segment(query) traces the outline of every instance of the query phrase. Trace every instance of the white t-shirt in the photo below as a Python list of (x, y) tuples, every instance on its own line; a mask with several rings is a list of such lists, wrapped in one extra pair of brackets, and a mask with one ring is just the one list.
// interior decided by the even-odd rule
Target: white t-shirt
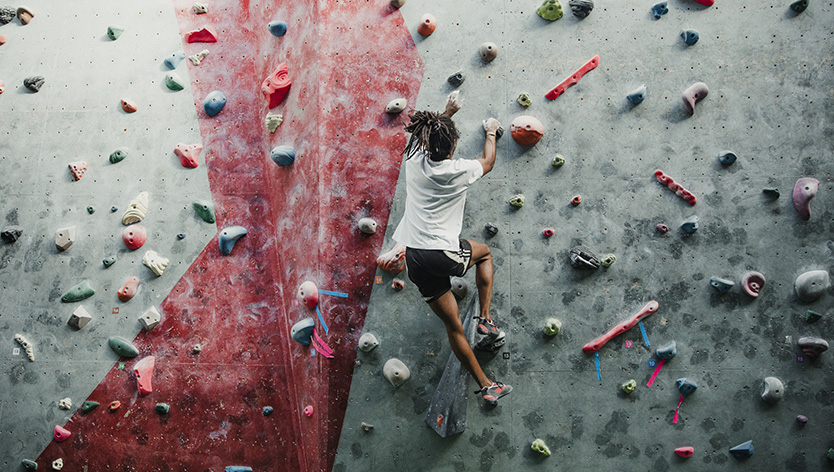
[(411, 248), (457, 251), (460, 247), (459, 242), (467, 190), (473, 183), (483, 176), (483, 167), (477, 160), (457, 159), (438, 161), (431, 161), (425, 152), (418, 150), (405, 163), (407, 194), (404, 214), (393, 236), (394, 240)]

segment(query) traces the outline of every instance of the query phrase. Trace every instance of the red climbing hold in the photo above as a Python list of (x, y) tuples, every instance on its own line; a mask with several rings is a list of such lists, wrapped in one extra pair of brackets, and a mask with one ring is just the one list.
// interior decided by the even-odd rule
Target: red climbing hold
[(570, 76), (565, 79), (552, 90), (545, 94), (545, 97), (550, 100), (554, 100), (557, 98), (569, 87), (576, 84), (588, 71), (592, 70), (598, 66), (600, 60), (599, 55), (596, 55)]
[(690, 446), (691, 447), (683, 447), (677, 448), (673, 451), (678, 455), (682, 457), (687, 458), (688, 458), (692, 456), (694, 452), (694, 448)]
[(0, 81), (0, 94), (2, 94), (3, 93), (5, 89), (5, 85), (3, 81), (1, 79)]
[(125, 228), (122, 235), (123, 241), (126, 247), (133, 250), (137, 249), (143, 246), (147, 238), (147, 234), (145, 228), (139, 225), (135, 224)]
[(182, 143), (178, 143), (175, 148), (174, 153), (180, 160), (181, 166), (189, 168), (196, 168), (199, 164), (199, 155), (203, 148), (201, 144), (186, 145)]
[(87, 169), (87, 163), (84, 161), (77, 161), (71, 162), (68, 166), (72, 174), (74, 180), (76, 181), (80, 180)]
[(510, 126), (511, 135), (518, 144), (525, 146), (531, 146), (537, 143), (542, 137), (544, 133), (544, 128), (542, 124), (537, 118), (527, 115), (522, 115), (514, 119)]
[(678, 196), (683, 199), (693, 207), (697, 202), (696, 197), (690, 192), (677, 183), (669, 176), (664, 174), (662, 170), (656, 170), (655, 175), (659, 183), (666, 186)]
[(268, 106), (270, 109), (275, 107), (283, 101), (288, 92), (292, 82), (288, 74), (288, 69), (287, 64), (283, 63), (278, 66), (277, 70), (267, 77), (262, 83), (261, 90), (268, 101)]
[(152, 393), (152, 376), (155, 363), (155, 356), (148, 356), (137, 362), (134, 366), (134, 374), (136, 378), (139, 394), (141, 397)]
[(199, 42), (217, 42), (218, 38), (216, 30), (211, 26), (206, 25), (201, 28), (197, 30), (192, 31), (185, 34), (185, 38), (187, 43)]
[(71, 432), (68, 430), (58, 425), (56, 425), (54, 429), (54, 437), (57, 442), (63, 442), (71, 436)]

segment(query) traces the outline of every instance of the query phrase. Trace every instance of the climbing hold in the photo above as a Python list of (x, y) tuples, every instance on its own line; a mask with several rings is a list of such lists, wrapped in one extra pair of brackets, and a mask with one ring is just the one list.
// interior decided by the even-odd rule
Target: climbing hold
[(686, 107), (687, 112), (691, 115), (694, 114), (695, 108), (695, 104), (707, 96), (709, 92), (707, 85), (702, 82), (696, 82), (685, 90), (682, 94), (682, 99)]
[(663, 1), (652, 6), (651, 10), (653, 15), (656, 19), (660, 19), (664, 15), (669, 12), (666, 1)]
[(676, 356), (677, 352), (676, 347), (676, 341), (670, 341), (672, 342), (664, 346), (658, 348), (655, 353), (658, 358), (665, 360), (670, 360)]
[(163, 274), (165, 269), (169, 263), (169, 259), (162, 256), (152, 250), (148, 250), (144, 255), (142, 260), (143, 264), (149, 268), (155, 275), (160, 276)]
[(184, 233), (178, 233), (177, 235), (177, 239), (181, 240), (186, 238), (186, 234)]
[(405, 286), (404, 281), (398, 278), (394, 278), (392, 281), (392, 289), (396, 291), (400, 291), (404, 289)]
[(9, 243), (14, 243), (19, 239), (23, 232), (23, 228), (18, 226), (13, 226), (3, 229), (0, 233), (0, 237), (4, 242)]
[(359, 220), (358, 225), (359, 230), (363, 233), (369, 235), (375, 233), (377, 228), (377, 223), (373, 218), (366, 217)]
[(37, 93), (43, 85), (45, 81), (44, 77), (40, 76), (32, 76), (24, 79), (24, 86), (29, 90), (33, 92)]
[(201, 201), (194, 201), (192, 205), (195, 211), (200, 218), (204, 221), (208, 223), (215, 223), (214, 209), (213, 205), (209, 202)]
[(204, 14), (208, 12), (208, 6), (205, 4), (199, 3), (195, 3), (193, 6), (193, 11), (197, 14)]
[(556, 318), (550, 317), (545, 320), (544, 325), (544, 331), (545, 335), (549, 336), (553, 336), (558, 335), (561, 330), (562, 324), (560, 320)]
[(204, 110), (207, 115), (211, 117), (215, 116), (221, 112), (225, 106), (227, 100), (224, 94), (220, 91), (211, 91), (205, 98), (203, 104)]
[(578, 206), (582, 201), (582, 199), (580, 195), (573, 196), (570, 202), (572, 206)]
[(131, 200), (121, 219), (123, 225), (128, 225), (140, 222), (144, 219), (147, 213), (149, 205), (149, 196), (148, 192), (141, 192), (132, 200)]
[(713, 5), (715, 0), (693, 0), (696, 2), (702, 5), (708, 6), (712, 6)]
[(676, 380), (676, 386), (681, 394), (684, 396), (688, 396), (693, 393), (697, 389), (697, 385), (693, 382), (685, 378), (680, 379)]
[(34, 361), (35, 359), (33, 348), (33, 346), (23, 335), (19, 334), (15, 334), (14, 338), (17, 343), (21, 345), (30, 361)]
[(262, 412), (263, 416), (268, 416), (272, 414), (274, 410), (273, 407), (269, 406), (265, 406), (264, 408), (263, 406)]
[(727, 167), (731, 165), (736, 162), (737, 156), (733, 152), (729, 151), (721, 151), (717, 157), (719, 162), (722, 166)]
[(687, 458), (691, 457), (694, 453), (694, 448), (690, 446), (686, 447), (684, 447), (676, 448), (674, 451), (677, 455), (682, 457)]
[(571, 8), (572, 12), (577, 18), (582, 19), (586, 18), (590, 14), (594, 7), (594, 4), (592, 0), (570, 0), (569, 5)]
[(461, 85), (465, 81), (465, 77), (462, 71), (458, 71), (447, 78), (447, 82), (452, 86), (457, 87)]
[(661, 223), (656, 225), (656, 230), (662, 234), (664, 234), (668, 232), (669, 230), (668, 226), (664, 224)]
[(140, 248), (145, 244), (147, 237), (146, 231), (144, 227), (137, 224), (135, 224), (124, 228), (122, 235), (123, 242), (127, 248), (134, 250)]
[(304, 304), (309, 309), (315, 308), (318, 303), (319, 297), (319, 293), (316, 284), (311, 281), (304, 281), (299, 287), (296, 295), (298, 300)]
[(21, 463), (25, 470), (37, 470), (38, 466), (38, 464), (32, 460), (24, 459)]
[(696, 197), (689, 191), (684, 188), (679, 184), (675, 182), (673, 178), (664, 174), (663, 171), (659, 169), (655, 171), (655, 176), (658, 182), (665, 186), (692, 206), (694, 206), (697, 202)]
[(73, 287), (61, 296), (61, 302), (70, 303), (77, 302), (93, 296), (95, 292), (89, 284), (87, 280), (84, 280)]
[(219, 236), (219, 246), (220, 250), (223, 255), (229, 255), (238, 240), (247, 234), (246, 228), (239, 226), (229, 226), (222, 230)]
[(55, 238), (55, 244), (58, 251), (64, 251), (68, 249), (75, 242), (76, 238), (76, 226), (71, 226), (67, 227), (60, 228), (56, 231)]
[(627, 382), (622, 384), (621, 386), (621, 390), (627, 395), (632, 393), (636, 390), (637, 386), (637, 384), (636, 380), (632, 379)]
[(523, 194), (517, 194), (513, 196), (509, 199), (509, 204), (514, 207), (519, 208), (523, 207), (525, 198)]
[(152, 383), (152, 376), (155, 364), (155, 356), (148, 356), (138, 361), (134, 366), (133, 372), (137, 382), (138, 392), (139, 396), (145, 396), (153, 392)]
[(274, 133), (277, 129), (283, 122), (283, 116), (280, 114), (274, 114), (270, 112), (265, 116), (265, 123), (270, 133)]
[(531, 97), (529, 93), (525, 92), (523, 92), (518, 95), (517, 100), (517, 101), (521, 106), (525, 107), (529, 107), (532, 103)]
[(360, 338), (358, 342), (358, 346), (361, 351), (365, 352), (369, 352), (376, 348), (379, 344), (379, 342), (375, 335), (371, 333), (364, 333)]
[(805, 319), (808, 324), (810, 324), (814, 323), (818, 321), (822, 318), (821, 314), (811, 310), (807, 310), (805, 314)]
[(4, 25), (10, 22), (14, 19), (16, 12), (14, 8), (9, 6), (0, 6), (0, 25)]
[(82, 329), (87, 324), (91, 321), (92, 318), (88, 311), (82, 306), (84, 305), (79, 305), (72, 313), (67, 323), (70, 326), (78, 330)]
[(810, 219), (810, 201), (817, 193), (819, 185), (819, 181), (817, 179), (805, 177), (807, 178), (801, 178), (797, 181), (793, 190), (792, 197), (794, 205), (797, 211), (804, 220)]
[(198, 143), (197, 144), (187, 145), (179, 142), (175, 147), (174, 152), (179, 159), (182, 166), (189, 168), (196, 168), (199, 164), (199, 155), (203, 148), (202, 144)]
[(114, 401), (110, 403), (108, 409), (112, 412), (117, 410), (120, 408), (121, 404), (119, 401)]
[(797, 297), (801, 301), (806, 303), (815, 301), (823, 295), (829, 286), (829, 273), (825, 270), (812, 270), (799, 275), (795, 280), (794, 287)]
[(52, 462), (52, 469), (58, 471), (62, 469), (64, 464), (62, 458), (59, 458)]
[(92, 214), (95, 213), (95, 208), (92, 206), (88, 206), (87, 209), (88, 214)]
[(113, 164), (120, 162), (127, 157), (129, 153), (129, 149), (126, 147), (120, 147), (113, 151), (109, 156), (109, 161)]
[(800, 349), (810, 358), (814, 359), (827, 350), (828, 350), (829, 345), (827, 341), (821, 338), (813, 337), (802, 337), (797, 342)]
[(171, 69), (175, 69), (186, 57), (185, 51), (180, 50), (173, 53), (169, 56), (163, 61), (166, 66)]
[(209, 55), (209, 51), (208, 49), (204, 49), (190, 56), (188, 56), (188, 59), (196, 66), (200, 65), (202, 61), (203, 60)]
[(192, 347), (192, 354), (199, 354), (202, 350), (202, 346), (199, 344), (197, 344)]
[(7, 41), (7, 37), (4, 35), (0, 35), (0, 45), (2, 45), (6, 43)]
[(199, 42), (217, 42), (218, 38), (216, 30), (212, 26), (206, 25), (201, 28), (197, 30), (192, 31), (185, 34), (185, 38), (187, 43)]
[(138, 106), (131, 100), (127, 98), (123, 99), (122, 99), (120, 103), (123, 110), (127, 113), (133, 113), (137, 111), (138, 110)]
[(693, 234), (699, 227), (698, 220), (698, 216), (693, 216), (683, 221), (680, 227), (682, 231), (688, 234)]
[(112, 25), (113, 26), (108, 26), (107, 31), (107, 35), (110, 39), (116, 41), (114, 40), (120, 39), (119, 38), (124, 31), (124, 28), (120, 26)]
[(252, 468), (251, 468), (247, 466), (226, 466), (225, 471), (226, 472), (253, 472)]
[(57, 424), (54, 429), (54, 439), (58, 442), (62, 442), (69, 438), (72, 432), (64, 428)]
[(689, 46), (693, 45), (698, 42), (699, 38), (699, 34), (697, 30), (690, 29), (680, 31), (680, 36), (682, 37), (685, 43)]
[(569, 253), (569, 260), (572, 267), (579, 269), (597, 269), (600, 265), (600, 261), (596, 255), (590, 251), (587, 247), (579, 245), (572, 248)]
[(616, 256), (613, 254), (607, 254), (602, 257), (601, 261), (601, 265), (606, 268), (610, 267), (616, 260)]
[(545, 228), (542, 233), (542, 234), (545, 238), (549, 238), (553, 236), (555, 233), (555, 231), (551, 228)]
[(314, 409), (312, 405), (306, 405), (304, 409), (304, 414), (308, 417), (312, 417), (314, 412)]
[(633, 91), (629, 93), (626, 97), (629, 102), (634, 105), (637, 105), (643, 102), (645, 98), (647, 91), (647, 87), (645, 83)]
[(82, 405), (81, 409), (83, 413), (88, 413), (93, 410), (99, 406), (100, 406), (100, 403), (93, 401), (85, 401)]
[(726, 293), (734, 287), (734, 282), (730, 280), (721, 278), (713, 275), (710, 279), (710, 285), (721, 293)]
[(778, 199), (780, 196), (780, 191), (776, 188), (765, 188), (761, 191), (768, 197), (774, 199)]
[(111, 207), (111, 212), (115, 212), (118, 211), (118, 207), (114, 206)]
[(556, 154), (553, 159), (552, 162), (552, 166), (556, 167), (560, 167), (564, 165), (565, 163), (565, 158), (560, 154)]
[(374, 427), (373, 425), (365, 422), (361, 422), (360, 426), (365, 433), (370, 432)]
[(542, 18), (546, 20), (553, 21), (560, 19), (563, 15), (563, 10), (559, 1), (557, 0), (544, 0), (543, 4), (535, 12)]
[(267, 27), (270, 33), (276, 37), (280, 37), (285, 35), (288, 27), (286, 23), (282, 21), (273, 21), (268, 23)]
[(804, 426), (808, 422), (808, 418), (806, 416), (802, 415), (797, 415), (796, 419), (797, 423), (799, 423), (800, 426)]
[(68, 167), (72, 175), (74, 180), (76, 181), (80, 180), (86, 171), (88, 167), (86, 161), (75, 161), (68, 164)]
[(289, 77), (287, 64), (281, 63), (278, 67), (272, 74), (265, 78), (261, 86), (261, 91), (268, 101), (268, 108), (272, 109), (282, 102), (290, 89), (292, 82)]
[(121, 357), (133, 358), (139, 355), (138, 349), (128, 340), (122, 337), (115, 336), (108, 339), (108, 345), (115, 353)]
[(311, 341), (311, 337), (315, 326), (315, 321), (309, 317), (301, 320), (293, 325), (291, 329), (291, 336), (293, 340), (303, 345), (309, 345)]
[(544, 128), (542, 124), (537, 118), (527, 115), (523, 115), (516, 118), (511, 122), (510, 129), (512, 137), (518, 144), (526, 146), (531, 146), (537, 143), (542, 137), (544, 132)]
[(420, 23), (417, 29), (418, 33), (423, 36), (428, 36), (432, 34), (435, 30), (437, 26), (437, 20), (433, 15), (426, 13), (420, 19)]
[(479, 47), (479, 52), (481, 59), (485, 62), (491, 62), (497, 57), (498, 53), (498, 48), (496, 44), (492, 42), (484, 42)]
[(774, 404), (780, 401), (784, 395), (784, 387), (781, 381), (775, 377), (766, 377), (763, 381), (761, 393), (761, 397), (766, 403)]
[(542, 439), (537, 439), (532, 442), (531, 447), (532, 450), (537, 452), (545, 456), (551, 456), (551, 451)]
[(465, 298), (468, 293), (468, 282), (464, 279), (460, 277), (452, 277), (450, 281), (451, 285), (451, 290), (455, 297), (459, 300)]
[(600, 60), (599, 55), (596, 55), (577, 70), (570, 76), (566, 78), (554, 88), (545, 94), (545, 99), (554, 100), (560, 96), (566, 89), (575, 84), (589, 71), (595, 69), (598, 65)]
[(155, 406), (155, 411), (163, 415), (168, 414), (170, 410), (170, 406), (166, 403), (157, 403)]
[(752, 443), (752, 439), (745, 442), (734, 447), (729, 449), (730, 454), (739, 459), (744, 459), (750, 457), (754, 451), (754, 447)]
[(390, 2), (391, 6), (397, 9), (401, 8), (406, 2), (406, 0), (390, 0)]
[(22, 25), (26, 25), (32, 20), (35, 15), (28, 7), (24, 6), (19, 6), (16, 11), (16, 15), (18, 19)]
[(149, 331), (158, 325), (161, 321), (161, 315), (157, 309), (153, 305), (140, 316), (139, 320), (145, 331)]
[(390, 101), (386, 107), (386, 113), (393, 114), (400, 113), (406, 108), (407, 102), (405, 98), (398, 98)]
[(802, 13), (807, 8), (809, 3), (808, 0), (798, 0), (792, 3), (791, 2), (790, 8), (796, 13)]
[(288, 166), (294, 163), (296, 155), (294, 148), (290, 145), (282, 145), (274, 147), (271, 151), (271, 158), (277, 165), (282, 166)]
[(165, 83), (168, 89), (175, 91), (184, 90), (184, 83), (177, 73), (173, 72), (170, 72), (165, 75)]
[(754, 271), (749, 271), (743, 275), (741, 282), (742, 290), (751, 297), (758, 297), (760, 290), (765, 286), (765, 277), (761, 273)]
[(401, 361), (395, 358), (391, 358), (383, 365), (383, 375), (395, 388), (398, 387), (408, 380), (410, 376), (410, 372), (407, 366)]
[(1, 79), (0, 82), (0, 94), (2, 94), (5, 90), (5, 85), (3, 81)]
[(486, 222), (484, 226), (484, 230), (487, 234), (489, 237), (493, 237), (497, 234), (499, 230), (498, 226), (490, 222)]
[(102, 260), (102, 262), (105, 268), (109, 268), (111, 266), (117, 261), (117, 257), (115, 256), (110, 256), (106, 258)]

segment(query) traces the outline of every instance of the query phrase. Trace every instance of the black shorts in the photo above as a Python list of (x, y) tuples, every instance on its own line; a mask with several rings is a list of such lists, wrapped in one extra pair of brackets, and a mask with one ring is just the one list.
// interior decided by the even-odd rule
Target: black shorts
[(471, 244), (465, 239), (458, 240), (461, 248), (457, 251), (434, 250), (406, 248), (405, 257), (409, 278), (418, 288), (426, 303), (431, 303), (451, 289), (450, 276), (463, 276), (469, 268), (472, 252)]

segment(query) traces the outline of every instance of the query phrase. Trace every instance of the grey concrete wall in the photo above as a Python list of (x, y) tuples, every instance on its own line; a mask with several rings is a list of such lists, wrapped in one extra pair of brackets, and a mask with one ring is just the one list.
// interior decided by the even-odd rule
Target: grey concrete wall
[[(516, 388), (496, 409), (486, 409), (470, 394), (467, 432), (443, 441), (422, 420), (450, 352), (442, 324), (428, 309), (411, 283), (399, 294), (390, 289), (391, 275), (386, 273), (372, 295), (364, 330), (377, 334), (382, 344), (370, 354), (360, 353), (334, 470), (429, 470), (436, 471), (544, 469), (583, 470), (829, 470), (832, 374), (831, 352), (814, 361), (797, 362), (796, 338), (809, 334), (830, 339), (832, 292), (811, 304), (799, 304), (793, 293), (794, 277), (809, 269), (832, 269), (832, 152), (834, 148), (834, 5), (816, 0), (799, 16), (788, 10), (789, 1), (720, 1), (708, 8), (687, 0), (669, 0), (670, 12), (658, 21), (650, 15), (651, 2), (599, 2), (589, 18), (579, 21), (568, 12), (560, 21), (549, 23), (535, 15), (536, 1), (409, 2), (401, 9), (427, 68), (417, 108), (441, 110), (447, 93), (446, 77), (461, 68), (468, 78), (460, 88), (465, 103), (455, 120), (462, 133), (457, 158), (478, 158), (484, 141), (480, 120), (495, 115), (507, 127), (513, 118), (527, 113), (541, 119), (548, 133), (529, 150), (504, 137), (500, 142), (496, 169), (469, 191), (462, 236), (488, 242), (495, 258), (494, 309), (509, 338), (501, 356), (483, 359), (488, 374)], [(593, 359), (580, 348), (651, 300), (658, 300), (660, 309), (644, 322), (652, 348), (646, 348), (636, 327), (600, 350), (602, 380), (597, 380)], [(761, 271), (768, 281), (757, 300), (736, 290), (722, 296), (707, 284), (713, 274), (739, 282), (747, 270)], [(582, 274), (568, 265), (568, 250), (577, 243), (618, 257), (613, 267)], [(797, 178), (808, 176), (822, 181), (808, 222), (801, 220), (789, 197)], [(601, 64), (554, 102), (543, 95), (597, 53)], [(397, 356), (411, 368), (412, 379), (396, 390), (380, 375), (384, 361)], [(679, 353), (647, 388), (655, 346), (677, 340)], [(768, 407), (758, 398), (763, 377), (779, 376), (788, 391), (781, 403)], [(654, 170), (661, 169), (699, 197), (694, 208), (654, 181)], [(690, 118), (682, 105), (681, 92), (696, 81), (706, 82), (711, 92)], [(678, 393), (673, 382), (684, 375), (700, 387), (682, 403), (679, 423), (672, 423)], [(420, 16), (428, 11), (438, 18), (437, 32), (424, 40), (415, 33)], [(744, 463), (731, 457), (727, 449), (752, 438), (756, 453)], [(476, 49), (483, 40), (499, 44), (500, 56), (490, 64), (481, 63)], [(401, 180), (390, 220), (388, 241), (403, 213), (405, 190)], [(632, 109), (624, 95), (645, 82), (649, 88), (647, 101)], [(563, 333), (546, 340), (541, 324), (548, 315), (562, 319)], [(677, 226), (692, 214), (700, 218), (700, 230), (688, 237)], [(542, 437), (554, 454), (545, 460), (530, 451), (530, 443)], [(740, 157), (732, 167), (721, 168), (715, 156), (727, 148)], [(698, 29), (701, 41), (687, 48), (678, 34), (684, 28)], [(672, 449), (690, 444), (697, 451), (689, 461), (678, 458)], [(516, 212), (506, 202), (515, 193), (524, 193), (528, 203)], [(640, 386), (631, 396), (623, 396), (618, 386), (634, 377)], [(533, 95), (533, 105), (526, 111), (514, 101), (522, 90)], [(502, 228), (497, 237), (486, 239), (482, 227), (489, 220)], [(826, 314), (816, 325), (803, 321), (807, 308)], [(783, 195), (774, 202), (761, 195), (764, 187), (777, 187)], [(558, 170), (549, 163), (557, 152), (568, 161)], [(795, 424), (798, 413), (810, 418), (804, 429)], [(663, 222), (673, 229), (663, 236), (654, 229)], [(540, 236), (544, 227), (556, 228), (551, 240)], [(362, 421), (376, 425), (370, 434), (359, 428)], [(578, 193), (584, 202), (576, 208), (568, 203)]]

